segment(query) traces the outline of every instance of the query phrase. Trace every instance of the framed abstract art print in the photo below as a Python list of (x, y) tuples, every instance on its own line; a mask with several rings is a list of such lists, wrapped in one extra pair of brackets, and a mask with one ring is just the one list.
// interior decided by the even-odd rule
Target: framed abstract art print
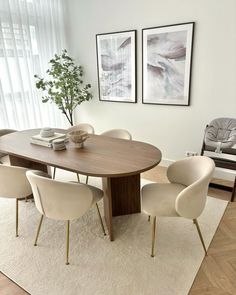
[(190, 102), (191, 63), (192, 57), (193, 40), (194, 22), (186, 23), (143, 29), (142, 31), (143, 53), (143, 89), (143, 103), (150, 104), (177, 105), (188, 106)]
[(97, 62), (98, 74), (99, 98), (101, 101), (124, 102), (134, 103), (137, 101), (136, 96), (136, 29), (131, 31), (127, 31), (111, 33), (99, 34), (96, 35)]

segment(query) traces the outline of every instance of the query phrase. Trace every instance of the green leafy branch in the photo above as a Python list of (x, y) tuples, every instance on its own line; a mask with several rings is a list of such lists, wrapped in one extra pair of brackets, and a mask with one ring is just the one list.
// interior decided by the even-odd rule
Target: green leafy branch
[(75, 65), (74, 60), (67, 55), (67, 51), (63, 50), (61, 55), (55, 54), (54, 58), (49, 61), (50, 67), (46, 72), (49, 79), (41, 78), (37, 75), (33, 75), (36, 79), (36, 85), (37, 89), (41, 89), (44, 94), (42, 98), (42, 102), (45, 103), (49, 101), (54, 102), (66, 117), (71, 125), (73, 125), (73, 113), (75, 108), (83, 102), (91, 99), (92, 95), (90, 91), (91, 85), (89, 84), (83, 85), (83, 81), (82, 78), (83, 74), (83, 70), (81, 66)]

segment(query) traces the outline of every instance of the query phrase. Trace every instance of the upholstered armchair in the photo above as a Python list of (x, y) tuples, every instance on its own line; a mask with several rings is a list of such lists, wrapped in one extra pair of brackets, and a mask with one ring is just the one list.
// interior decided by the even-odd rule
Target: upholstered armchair
[(70, 225), (71, 220), (77, 219), (85, 214), (92, 206), (96, 206), (97, 211), (104, 235), (106, 235), (99, 208), (97, 203), (103, 196), (103, 191), (99, 189), (89, 185), (78, 183), (57, 181), (52, 179), (44, 173), (39, 171), (28, 171), (26, 175), (32, 187), (32, 189), (36, 207), (40, 213), (41, 216), (34, 244), (36, 247), (38, 239), (43, 219), (44, 216), (55, 220), (61, 220), (66, 221), (67, 234), (66, 239), (66, 264), (69, 265), (69, 247)]
[(155, 257), (156, 223), (158, 217), (182, 217), (193, 220), (196, 227), (206, 255), (207, 255), (207, 251), (200, 229), (197, 218), (200, 216), (205, 206), (207, 196), (208, 186), (214, 171), (215, 165), (212, 159), (202, 156), (194, 156), (176, 162), (170, 165), (167, 170), (167, 176), (170, 183), (153, 183), (145, 185), (142, 189), (142, 211), (144, 212), (153, 218), (151, 256)]

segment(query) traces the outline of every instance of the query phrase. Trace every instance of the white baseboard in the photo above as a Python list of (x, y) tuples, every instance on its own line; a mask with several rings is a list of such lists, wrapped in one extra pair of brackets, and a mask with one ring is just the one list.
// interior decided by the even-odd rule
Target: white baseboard
[[(215, 170), (213, 177), (215, 178), (226, 179), (224, 180), (234, 181), (236, 173), (236, 171), (231, 170), (227, 169), (221, 168), (216, 167)], [(162, 162), (158, 165), (162, 166), (167, 167), (174, 162), (175, 162), (175, 160), (167, 159), (164, 158), (160, 161)]]

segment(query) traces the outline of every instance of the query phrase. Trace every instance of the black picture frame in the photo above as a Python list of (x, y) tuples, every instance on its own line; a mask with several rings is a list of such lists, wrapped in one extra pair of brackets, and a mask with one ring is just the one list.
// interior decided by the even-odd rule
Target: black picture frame
[(190, 101), (191, 79), (193, 48), (194, 30), (195, 22), (188, 22), (183, 23), (154, 27), (146, 28), (142, 29), (142, 103), (145, 104), (169, 105), (182, 106), (190, 106)]
[(137, 102), (137, 47), (136, 43), (137, 35), (137, 30), (130, 30), (124, 31), (96, 34), (96, 44), (97, 66), (98, 82), (99, 100), (102, 101), (114, 102), (135, 103)]

